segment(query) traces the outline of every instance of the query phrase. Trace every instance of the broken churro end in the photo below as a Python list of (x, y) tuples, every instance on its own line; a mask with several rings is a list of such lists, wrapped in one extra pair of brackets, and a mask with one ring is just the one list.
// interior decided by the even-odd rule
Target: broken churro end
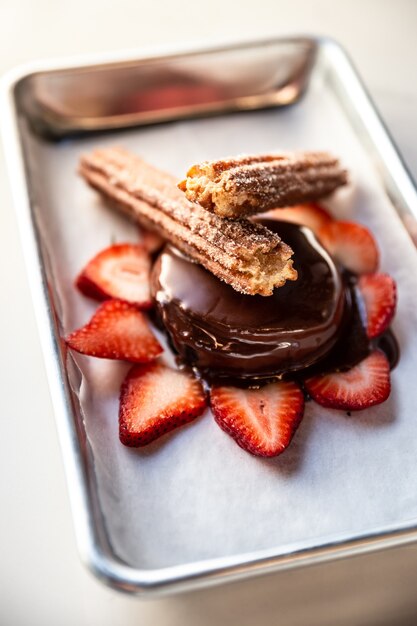
[(177, 185), (185, 194), (190, 201), (195, 202), (222, 217), (236, 218), (262, 212), (273, 208), (314, 201), (328, 195), (347, 182), (347, 173), (340, 165), (338, 159), (325, 152), (295, 152), (295, 153), (252, 156), (243, 156), (203, 162), (192, 166), (187, 173), (187, 177)]
[(283, 286), (287, 280), (293, 281), (297, 280), (298, 275), (293, 265), (292, 257), (293, 253), (292, 249), (286, 244), (282, 242), (276, 252), (263, 258), (258, 258), (257, 271), (254, 272), (250, 265), (248, 265), (249, 276), (247, 281), (250, 286), (250, 291), (243, 292), (252, 295), (261, 294), (259, 295), (268, 296), (272, 295), (274, 288), (278, 288)]

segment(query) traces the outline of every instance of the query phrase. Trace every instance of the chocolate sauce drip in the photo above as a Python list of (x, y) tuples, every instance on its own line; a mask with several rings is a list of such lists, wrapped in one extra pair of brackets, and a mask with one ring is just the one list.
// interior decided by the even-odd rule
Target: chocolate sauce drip
[(395, 336), (389, 328), (385, 333), (371, 342), (374, 347), (379, 349), (385, 353), (390, 364), (390, 370), (394, 369), (398, 363), (400, 356), (400, 352), (399, 345)]
[(399, 347), (396, 339), (391, 330), (387, 330), (384, 334), (372, 340), (368, 339), (366, 332), (364, 306), (361, 300), (361, 296), (356, 287), (357, 279), (351, 275), (348, 280), (351, 302), (351, 317), (340, 337), (328, 355), (309, 371), (303, 373), (303, 377), (312, 373), (321, 373), (335, 371), (345, 371), (355, 366), (374, 350), (378, 349), (385, 353), (390, 364), (391, 371), (399, 361)]
[(346, 371), (357, 364), (369, 354), (371, 346), (367, 337), (361, 314), (361, 305), (352, 279), (345, 277), (347, 287), (346, 292), (346, 298), (350, 301), (349, 312), (349, 318), (342, 329), (334, 346), (325, 357), (313, 366), (303, 371), (303, 378), (310, 376), (333, 371)]

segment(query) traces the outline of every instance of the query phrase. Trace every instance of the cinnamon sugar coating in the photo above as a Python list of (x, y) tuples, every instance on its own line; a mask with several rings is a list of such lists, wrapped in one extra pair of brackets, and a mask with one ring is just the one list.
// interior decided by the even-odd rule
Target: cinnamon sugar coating
[(197, 202), (205, 208), (223, 217), (236, 218), (262, 212), (272, 208), (288, 206), (316, 200), (329, 194), (347, 182), (347, 175), (336, 158), (326, 152), (302, 152), (296, 153), (233, 157), (214, 161), (208, 161), (192, 166), (187, 173), (187, 177), (178, 186), (191, 202)]
[(81, 158), (80, 173), (90, 185), (99, 191), (113, 206), (129, 215), (143, 226), (159, 234), (197, 262), (240, 292), (253, 295), (258, 294), (266, 296), (271, 295), (274, 288), (281, 286), (288, 280), (296, 280), (298, 274), (292, 266), (292, 250), (277, 234), (260, 225), (245, 219), (232, 220), (223, 219), (188, 200), (182, 192), (177, 189), (174, 177), (150, 165), (138, 157), (120, 149), (110, 148), (95, 151)]

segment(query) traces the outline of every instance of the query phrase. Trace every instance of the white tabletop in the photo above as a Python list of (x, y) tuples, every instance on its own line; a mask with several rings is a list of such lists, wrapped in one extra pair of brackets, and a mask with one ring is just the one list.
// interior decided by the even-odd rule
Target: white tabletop
[[(349, 580), (344, 581), (343, 565), (332, 565), (335, 583), (346, 583), (346, 589), (337, 611), (330, 601), (332, 590), (327, 581), (325, 586), (318, 570), (305, 570), (302, 599), (295, 605), (285, 599), (294, 579), (293, 573), (282, 579), (271, 577), (182, 596), (144, 602), (110, 590), (91, 576), (80, 562), (76, 547), (61, 457), (16, 224), (2, 156), (0, 162), (0, 281), (2, 293), (0, 334), (1, 356), (1, 418), (0, 548), (0, 623), (5, 626), (86, 625), (90, 626), (154, 624), (160, 626), (282, 624), (369, 624), (377, 623), (376, 614), (385, 616), (384, 624), (413, 623), (417, 620), (417, 600), (411, 601), (417, 567), (415, 548), (375, 556), (350, 568)], [(417, 84), (415, 80), (417, 55), (417, 3), (413, 0), (265, 0), (232, 2), (213, 0), (205, 4), (179, 1), (168, 3), (158, 0), (146, 4), (131, 0), (75, 0), (65, 3), (52, 0), (2, 0), (0, 7), (0, 72), (28, 60), (165, 43), (288, 34), (312, 33), (332, 36), (344, 44), (361, 72), (407, 162), (417, 178)], [(362, 582), (371, 577), (376, 596), (371, 599)], [(393, 594), (391, 581), (400, 582)]]

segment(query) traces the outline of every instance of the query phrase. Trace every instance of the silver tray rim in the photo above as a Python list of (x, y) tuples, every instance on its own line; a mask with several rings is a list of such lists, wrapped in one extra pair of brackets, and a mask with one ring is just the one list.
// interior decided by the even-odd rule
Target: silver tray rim
[(394, 185), (402, 205), (417, 219), (417, 191), (406, 167), (349, 57), (338, 43), (327, 37), (305, 36), (293, 36), (209, 44), (197, 47), (193, 44), (157, 47), (128, 51), (84, 55), (70, 58), (31, 62), (12, 69), (1, 80), (0, 121), (14, 205), (17, 215), (23, 251), (38, 328), (61, 448), (79, 552), (82, 560), (93, 573), (113, 588), (146, 597), (176, 592), (182, 592), (249, 577), (319, 563), (417, 542), (417, 524), (415, 519), (394, 528), (378, 528), (371, 533), (355, 535), (339, 535), (313, 547), (307, 547), (302, 541), (284, 547), (201, 561), (152, 570), (136, 569), (120, 561), (113, 555), (104, 551), (100, 544), (81, 447), (74, 423), (70, 396), (62, 375), (64, 366), (54, 331), (53, 314), (48, 297), (40, 249), (33, 221), (23, 155), (18, 126), (14, 94), (16, 86), (22, 79), (39, 72), (60, 70), (76, 70), (84, 67), (113, 65), (118, 63), (135, 62), (228, 50), (296, 41), (314, 43), (320, 52), (330, 59), (348, 86), (351, 100), (350, 104), (359, 116), (373, 148), (378, 155), (383, 169)]

